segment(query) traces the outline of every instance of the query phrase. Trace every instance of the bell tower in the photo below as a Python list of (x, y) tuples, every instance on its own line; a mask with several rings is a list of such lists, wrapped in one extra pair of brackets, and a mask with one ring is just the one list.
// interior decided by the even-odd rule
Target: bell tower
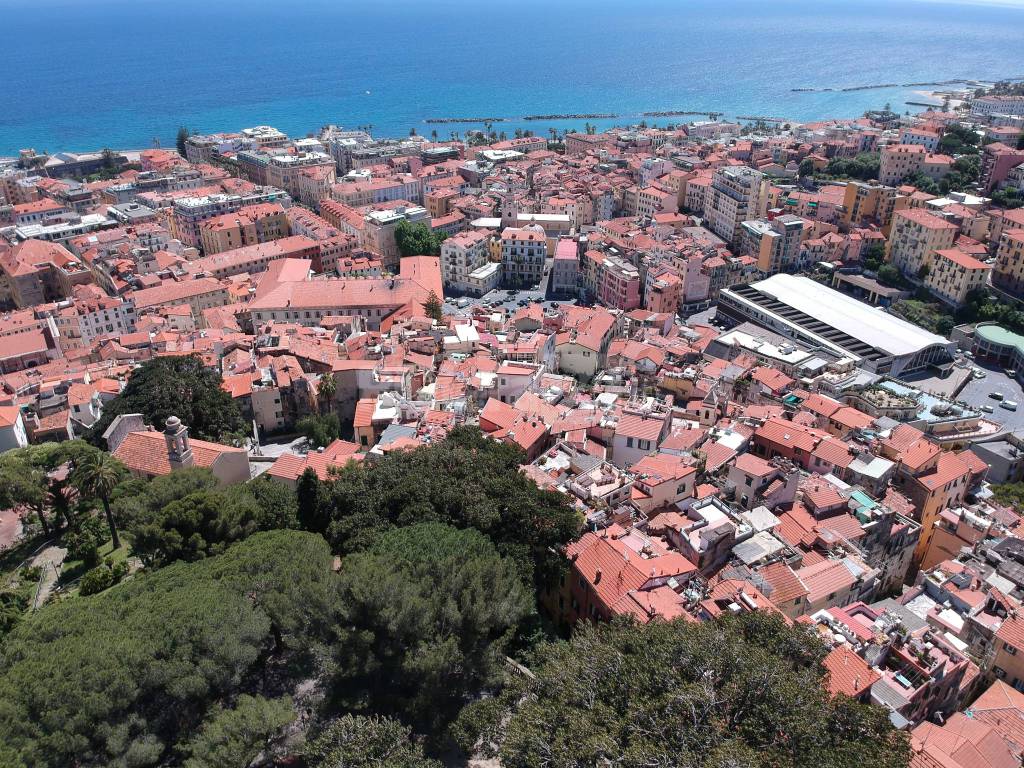
[(188, 437), (188, 428), (175, 416), (171, 416), (166, 420), (164, 434), (168, 457), (172, 471), (193, 466), (194, 461)]

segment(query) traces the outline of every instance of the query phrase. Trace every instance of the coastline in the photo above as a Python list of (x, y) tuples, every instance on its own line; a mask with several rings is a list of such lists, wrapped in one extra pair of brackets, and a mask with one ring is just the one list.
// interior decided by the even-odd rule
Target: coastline
[[(111, 139), (98, 137), (91, 143), (86, 139), (65, 139), (55, 145), (44, 138), (23, 137), (17, 146), (0, 147), (0, 157), (13, 158), (21, 148), (34, 148), (50, 152), (95, 152), (105, 147), (145, 145), (139, 136), (156, 136), (164, 147), (174, 142), (169, 132), (175, 125), (188, 124), (195, 131), (212, 132), (238, 130), (246, 125), (273, 124), (291, 135), (305, 134), (326, 123), (339, 122), (353, 126), (368, 124), (381, 136), (398, 137), (421, 125), (444, 127), (466, 126), (463, 130), (484, 130), (488, 124), (500, 126), (499, 131), (510, 135), (516, 128), (542, 135), (553, 129), (563, 132), (582, 132), (587, 121), (600, 130), (622, 125), (686, 123), (709, 118), (745, 123), (764, 122), (779, 125), (859, 118), (865, 109), (879, 109), (884, 102), (920, 109), (940, 107), (948, 95), (951, 107), (963, 103), (964, 92), (991, 84), (995, 80), (1024, 81), (1024, 76), (983, 80), (958, 79), (916, 83), (786, 89), (785, 93), (797, 98), (797, 103), (789, 103), (786, 112), (761, 113), (754, 102), (709, 109), (705, 103), (690, 108), (632, 109), (624, 110), (506, 114), (472, 113), (468, 116), (412, 116), (399, 122), (385, 112), (371, 113), (353, 111), (345, 121), (332, 120), (328, 112), (304, 125), (295, 125), (295, 114), (282, 115), (279, 108), (251, 110), (242, 106), (216, 119), (171, 118), (163, 128), (133, 130), (134, 137), (96, 130)], [(828, 105), (813, 110), (801, 96), (824, 98)], [(959, 84), (963, 87), (945, 89), (909, 88), (913, 85)]]

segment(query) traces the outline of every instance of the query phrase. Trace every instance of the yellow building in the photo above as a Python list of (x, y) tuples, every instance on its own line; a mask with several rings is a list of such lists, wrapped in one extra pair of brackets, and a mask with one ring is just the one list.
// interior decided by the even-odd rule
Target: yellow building
[(991, 267), (983, 262), (957, 248), (937, 250), (933, 255), (931, 265), (924, 283), (934, 294), (947, 303), (957, 307), (964, 304), (970, 291), (985, 287)]
[(885, 234), (889, 233), (894, 212), (905, 207), (908, 199), (894, 187), (879, 184), (862, 182), (850, 182), (846, 184), (843, 206), (843, 222), (848, 228), (861, 226), (865, 224), (876, 224)]
[(958, 227), (954, 224), (920, 209), (906, 209), (894, 213), (892, 232), (888, 245), (888, 260), (904, 274), (910, 276), (917, 276), (924, 265), (930, 266), (934, 252), (952, 247), (958, 233)]
[(998, 243), (996, 255), (996, 261), (992, 278), (993, 284), (1002, 289), (1019, 294), (1024, 292), (1024, 228), (1003, 229)]
[(290, 234), (290, 225), (286, 213), (279, 203), (263, 203), (244, 207), (233, 213), (224, 214), (202, 222), (199, 227), (201, 244), (204, 252), (207, 256), (222, 252), (283, 238)]

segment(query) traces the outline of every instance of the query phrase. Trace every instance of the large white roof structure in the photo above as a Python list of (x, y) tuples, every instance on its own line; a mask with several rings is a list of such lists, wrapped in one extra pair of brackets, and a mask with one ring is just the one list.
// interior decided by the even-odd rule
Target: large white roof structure
[(728, 316), (750, 321), (833, 355), (852, 355), (865, 370), (897, 376), (931, 367), (943, 370), (951, 361), (955, 345), (943, 337), (920, 328), (898, 317), (802, 276), (779, 274), (754, 283), (736, 285), (721, 291), (718, 310)]
[(751, 284), (751, 287), (811, 317), (816, 318), (860, 341), (894, 356), (914, 354), (933, 345), (948, 345), (947, 339), (925, 330), (883, 310), (873, 307), (845, 294), (827, 287), (807, 277), (785, 274), (778, 274)]

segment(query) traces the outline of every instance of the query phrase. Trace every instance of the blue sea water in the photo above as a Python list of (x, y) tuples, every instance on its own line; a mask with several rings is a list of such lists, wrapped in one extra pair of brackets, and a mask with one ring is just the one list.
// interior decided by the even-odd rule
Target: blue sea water
[[(466, 125), (432, 126), (422, 123), (429, 117), (611, 112), (626, 115), (658, 110), (720, 111), (728, 115), (773, 115), (798, 120), (854, 116), (889, 102), (897, 109), (922, 98), (906, 88), (847, 92), (795, 93), (792, 88), (1024, 76), (1024, 7), (1014, 0), (998, 4), (897, 0), (522, 0), (511, 3), (447, 0), (0, 0), (0, 155), (30, 146), (46, 151), (147, 147), (156, 139), (169, 146), (180, 124), (205, 133), (267, 123), (299, 136), (331, 123), (352, 127), (370, 124), (378, 135), (463, 131)], [(582, 127), (583, 120), (546, 123), (500, 122), (500, 130)], [(593, 121), (603, 126), (628, 120)]]

